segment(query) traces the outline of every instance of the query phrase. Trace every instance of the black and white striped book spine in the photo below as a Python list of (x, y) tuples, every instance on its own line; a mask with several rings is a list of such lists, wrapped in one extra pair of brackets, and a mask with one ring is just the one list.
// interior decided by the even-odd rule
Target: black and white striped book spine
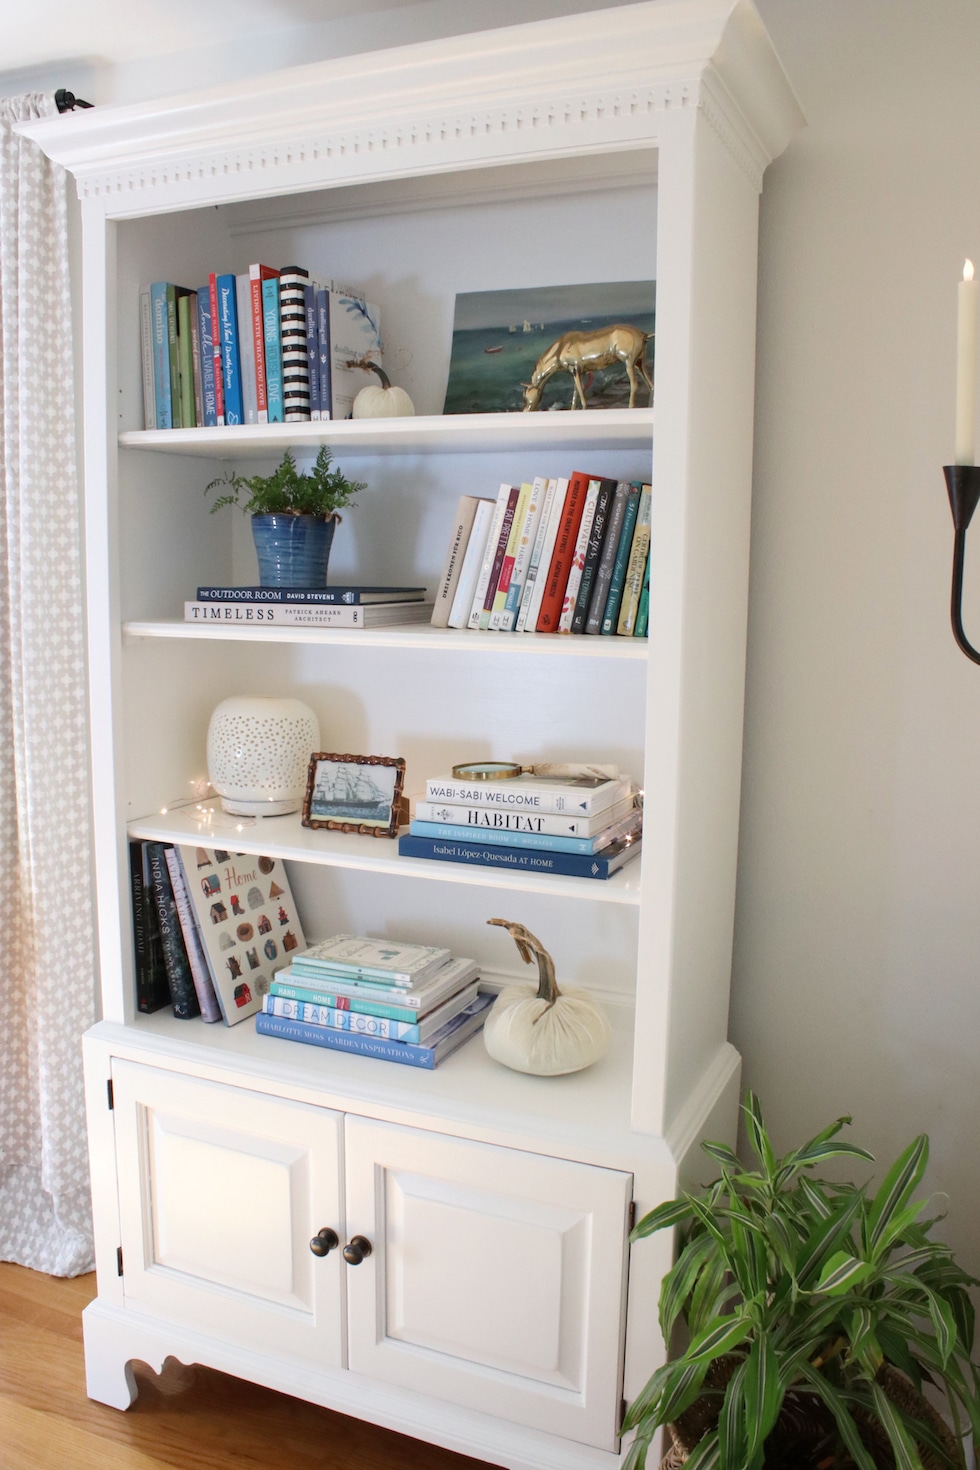
[(280, 273), (280, 308), (284, 418), (286, 422), (309, 421), (311, 416), (310, 390), (305, 301), (305, 289), (309, 284), (309, 274), (304, 268), (288, 265)]

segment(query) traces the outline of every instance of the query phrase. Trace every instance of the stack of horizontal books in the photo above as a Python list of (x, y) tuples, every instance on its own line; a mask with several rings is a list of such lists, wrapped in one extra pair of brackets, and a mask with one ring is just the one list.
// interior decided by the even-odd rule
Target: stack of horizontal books
[(296, 955), (289, 968), (277, 973), (255, 1021), (259, 1033), (432, 1070), (481, 1028), (495, 996), (479, 992), (479, 969), (473, 960), (451, 956), (449, 949), (339, 934)]
[(184, 621), (203, 626), (247, 626), (251, 627), (298, 626), (351, 629), (429, 622), (433, 604), (424, 600), (426, 588), (421, 587), (349, 585), (337, 585), (317, 589), (251, 586), (198, 586), (196, 600), (184, 603)]
[(652, 500), (652, 486), (576, 472), (567, 478), (538, 477), (520, 485), (501, 484), (496, 499), (460, 496), (432, 612), (433, 626), (487, 631), (640, 636), (647, 634)]
[(415, 797), (409, 831), (399, 838), (399, 853), (406, 856), (505, 868), (521, 871), (606, 879), (641, 852), (642, 813), (631, 778), (594, 775), (546, 776), (536, 774), (509, 779), (480, 781), (443, 777), (428, 780), (424, 797)]

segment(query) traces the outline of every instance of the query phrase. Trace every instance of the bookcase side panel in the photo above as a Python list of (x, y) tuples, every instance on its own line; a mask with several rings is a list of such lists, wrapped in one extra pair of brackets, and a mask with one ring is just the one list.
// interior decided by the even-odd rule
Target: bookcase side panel
[[(679, 369), (677, 378), (659, 386), (653, 543), (670, 547), (670, 565), (651, 575), (650, 650), (647, 763), (658, 779), (648, 782), (648, 827), (655, 839), (644, 855), (650, 899), (641, 919), (641, 956), (654, 955), (655, 982), (638, 1001), (638, 1046), (657, 1027), (667, 1027), (663, 1077), (636, 1070), (635, 1121), (645, 1116), (656, 1131), (665, 1131), (724, 1043), (727, 1031), (740, 782), (750, 501), (758, 193), (706, 118), (693, 112), (663, 139), (660, 178), (664, 207), (658, 267), (665, 304), (660, 315), (661, 348)], [(684, 337), (671, 353), (674, 332)]]

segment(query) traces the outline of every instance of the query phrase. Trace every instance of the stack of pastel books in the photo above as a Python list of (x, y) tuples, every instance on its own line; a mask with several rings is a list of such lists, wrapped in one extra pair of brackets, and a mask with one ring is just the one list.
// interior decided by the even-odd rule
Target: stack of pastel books
[(495, 499), (460, 496), (432, 613), (433, 626), (487, 631), (634, 636), (646, 636), (649, 605), (649, 557), (652, 521), (652, 486), (575, 472), (568, 478), (539, 477), (519, 485), (502, 484)]
[(473, 960), (452, 956), (446, 948), (338, 934), (295, 955), (289, 968), (277, 974), (256, 1018), (256, 1031), (264, 1034), (431, 1070), (482, 1028), (494, 995), (479, 992), (479, 969)]
[(424, 797), (412, 798), (412, 819), (407, 833), (399, 838), (400, 855), (541, 873), (607, 879), (641, 852), (642, 813), (631, 778), (594, 774), (551, 776), (535, 774), (511, 779), (480, 781), (443, 777), (428, 780)]

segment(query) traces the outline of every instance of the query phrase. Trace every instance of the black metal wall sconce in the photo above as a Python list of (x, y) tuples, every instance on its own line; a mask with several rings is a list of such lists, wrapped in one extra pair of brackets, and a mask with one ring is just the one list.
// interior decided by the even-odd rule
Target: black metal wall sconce
[(962, 620), (962, 600), (966, 533), (980, 497), (980, 466), (956, 464), (943, 467), (954, 525), (954, 538), (951, 604), (951, 621), (954, 637), (959, 647), (968, 658), (980, 665), (980, 651), (974, 648), (965, 635)]

